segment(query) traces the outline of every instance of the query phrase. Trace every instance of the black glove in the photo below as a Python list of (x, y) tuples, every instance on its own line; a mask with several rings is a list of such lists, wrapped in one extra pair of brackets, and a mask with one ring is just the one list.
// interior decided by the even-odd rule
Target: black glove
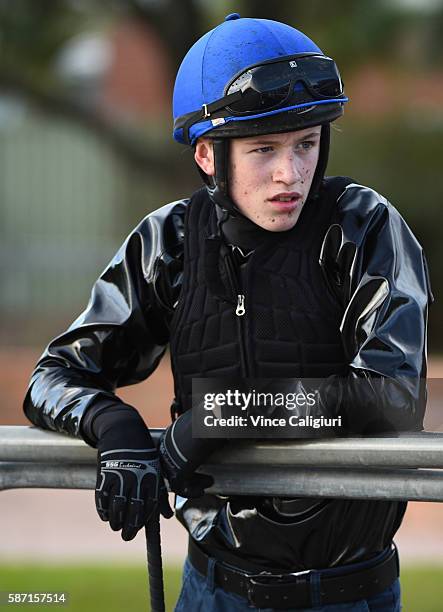
[(161, 436), (159, 448), (162, 471), (168, 481), (171, 490), (183, 497), (192, 498), (204, 496), (204, 490), (213, 484), (213, 478), (208, 475), (195, 473), (195, 469), (201, 465), (209, 455), (226, 442), (222, 439), (205, 439), (192, 437), (192, 413), (190, 409), (174, 421)]
[(111, 528), (115, 531), (122, 530), (122, 539), (126, 541), (133, 539), (137, 533), (146, 523), (156, 509), (166, 518), (170, 518), (173, 514), (168, 501), (167, 491), (162, 476), (158, 452), (147, 428), (137, 411), (129, 406), (123, 404), (110, 407), (95, 417), (93, 424), (93, 431), (98, 440), (97, 447), (99, 452), (96, 491), (95, 498), (97, 511), (102, 521), (109, 521)]

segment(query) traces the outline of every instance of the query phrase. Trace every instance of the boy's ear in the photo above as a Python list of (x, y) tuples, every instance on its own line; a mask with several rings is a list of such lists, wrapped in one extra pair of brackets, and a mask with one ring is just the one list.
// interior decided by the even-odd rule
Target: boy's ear
[(195, 147), (194, 158), (196, 162), (206, 175), (210, 176), (214, 176), (215, 172), (214, 157), (212, 141), (207, 138), (199, 138)]

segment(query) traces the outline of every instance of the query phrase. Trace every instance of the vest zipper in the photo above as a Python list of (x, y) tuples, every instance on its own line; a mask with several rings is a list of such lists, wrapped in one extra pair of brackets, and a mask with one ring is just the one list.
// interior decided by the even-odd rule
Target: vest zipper
[(243, 375), (246, 378), (250, 377), (249, 361), (247, 355), (245, 321), (244, 315), (246, 314), (245, 301), (245, 295), (239, 291), (241, 291), (240, 284), (234, 270), (232, 260), (228, 254), (225, 258), (227, 274), (233, 293), (237, 298), (237, 303), (235, 312), (236, 316), (241, 360)]
[(238, 298), (237, 307), (235, 313), (238, 317), (243, 316), (246, 312), (244, 304), (245, 297), (244, 294), (238, 294)]

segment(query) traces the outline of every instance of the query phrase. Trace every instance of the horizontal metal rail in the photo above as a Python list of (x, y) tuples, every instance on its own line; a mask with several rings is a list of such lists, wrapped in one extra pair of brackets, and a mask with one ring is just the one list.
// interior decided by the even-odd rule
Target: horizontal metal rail
[[(372, 438), (341, 438), (321, 440), (246, 442), (229, 442), (221, 452), (214, 454), (201, 471), (214, 475), (215, 483), (208, 492), (235, 495), (263, 495), (365, 499), (443, 501), (443, 434), (435, 433), (400, 434), (397, 438), (382, 437)], [(30, 427), (4, 427), (0, 428), (0, 490), (14, 488), (65, 488), (94, 489), (96, 476), (96, 451), (79, 439)], [(153, 430), (153, 438), (157, 439), (162, 430)]]

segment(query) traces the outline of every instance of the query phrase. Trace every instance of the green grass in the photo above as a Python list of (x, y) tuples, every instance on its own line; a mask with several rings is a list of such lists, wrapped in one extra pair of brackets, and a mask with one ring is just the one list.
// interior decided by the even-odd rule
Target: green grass
[(443, 566), (423, 565), (414, 567), (410, 566), (401, 570), (402, 599), (404, 612), (443, 612)]
[[(1, 606), (2, 611), (25, 610), (29, 612), (33, 610), (56, 610), (74, 612), (128, 612), (149, 610), (148, 600), (147, 570), (143, 567), (126, 565), (122, 566), (110, 565), (100, 566), (75, 565), (51, 566), (22, 565), (16, 566), (0, 566), (0, 591), (29, 592), (64, 592), (68, 594), (68, 605), (17, 605)], [(164, 571), (166, 603), (166, 611), (172, 610), (179, 593), (181, 578), (181, 569), (166, 567)]]
[[(68, 565), (61, 566), (31, 565), (0, 565), (0, 591), (25, 592), (68, 592), (69, 601), (67, 606), (19, 605), (0, 606), (5, 610), (24, 610), (28, 611), (45, 609), (66, 610), (70, 612), (128, 612), (149, 610), (147, 591), (147, 573), (144, 567), (108, 565), (104, 566)], [(408, 567), (402, 570), (403, 608), (404, 612), (443, 612), (443, 567), (435, 566)], [(166, 611), (171, 611), (178, 596), (180, 585), (181, 568), (165, 567)]]

